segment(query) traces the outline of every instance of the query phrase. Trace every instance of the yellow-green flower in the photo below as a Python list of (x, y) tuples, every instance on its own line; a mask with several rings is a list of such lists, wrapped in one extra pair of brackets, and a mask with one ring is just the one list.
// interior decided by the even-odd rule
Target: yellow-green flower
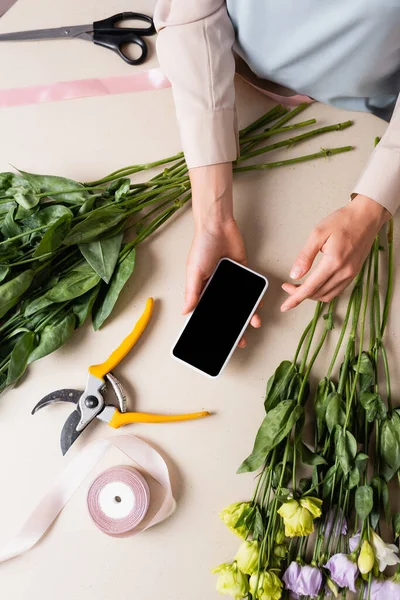
[(314, 519), (319, 517), (322, 512), (321, 510), (322, 500), (314, 497), (305, 497), (298, 500), (292, 499), (284, 503), (277, 512), (282, 516), (285, 526), (285, 533), (286, 537), (305, 536), (311, 534), (314, 530)]
[(373, 568), (375, 560), (375, 555), (372, 547), (370, 543), (365, 539), (362, 544), (360, 553), (357, 561), (358, 567), (362, 575), (368, 574)]
[(217, 591), (221, 594), (230, 596), (236, 600), (241, 600), (248, 594), (249, 588), (249, 584), (247, 576), (242, 573), (239, 569), (236, 562), (231, 563), (233, 564), (224, 563), (212, 570), (212, 573), (219, 573), (219, 575), (216, 586)]
[(273, 551), (274, 556), (281, 559), (285, 558), (288, 552), (288, 547), (284, 544), (279, 544), (274, 546)]
[(259, 553), (259, 542), (255, 540), (251, 541), (245, 541), (241, 544), (237, 553), (234, 560), (236, 561), (239, 568), (242, 572), (248, 575), (251, 575), (256, 572), (258, 567)]
[(250, 578), (250, 592), (255, 600), (281, 600), (283, 583), (273, 571), (267, 571), (262, 573), (254, 573)]
[(248, 529), (243, 525), (235, 528), (236, 523), (237, 523), (244, 512), (251, 508), (251, 502), (238, 502), (228, 506), (220, 513), (220, 517), (228, 528), (237, 535), (242, 538), (245, 539), (248, 533)]

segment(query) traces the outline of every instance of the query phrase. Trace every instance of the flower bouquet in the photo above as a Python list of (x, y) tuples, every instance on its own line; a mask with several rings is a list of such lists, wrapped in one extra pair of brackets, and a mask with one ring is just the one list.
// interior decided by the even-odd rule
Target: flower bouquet
[[(275, 600), (282, 598), (315, 598), (344, 597), (349, 590), (364, 600), (400, 600), (399, 538), (400, 534), (400, 514), (392, 514), (392, 502), (398, 492), (400, 481), (400, 408), (395, 408), (392, 401), (389, 363), (384, 341), (393, 286), (393, 222), (389, 221), (384, 248), (377, 237), (368, 258), (354, 283), (341, 328), (326, 375), (310, 394), (310, 379), (315, 364), (336, 321), (335, 301), (330, 302), (324, 314), (324, 304), (317, 303), (313, 319), (305, 329), (292, 360), (283, 361), (268, 381), (265, 400), (265, 417), (256, 435), (253, 450), (239, 468), (238, 473), (258, 471), (256, 487), (251, 501), (232, 504), (220, 513), (224, 523), (243, 540), (233, 561), (219, 566), (213, 571), (218, 574), (217, 590), (236, 599)], [(305, 443), (304, 429), (306, 408), (313, 416), (313, 444)], [(384, 260), (387, 272), (383, 305), (380, 291), (380, 270)]]

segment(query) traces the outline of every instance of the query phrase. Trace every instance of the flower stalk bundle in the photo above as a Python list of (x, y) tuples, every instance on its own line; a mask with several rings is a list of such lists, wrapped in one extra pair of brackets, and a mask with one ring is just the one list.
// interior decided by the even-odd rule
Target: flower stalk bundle
[[(24, 173), (0, 173), (0, 392), (20, 379), (29, 364), (61, 347), (91, 316), (94, 328), (99, 329), (110, 315), (121, 291), (134, 270), (137, 247), (152, 235), (191, 199), (190, 181), (183, 153), (148, 164), (140, 164), (120, 169), (99, 180), (84, 184), (61, 177)], [(307, 107), (303, 104), (290, 112), (278, 105), (240, 132), (241, 156), (234, 172), (274, 168), (351, 151), (351, 146), (321, 150), (312, 154), (274, 162), (237, 166), (249, 159), (277, 149), (292, 146), (324, 133), (349, 127), (350, 121), (312, 130), (274, 143), (264, 144), (276, 135), (300, 130), (316, 123), (314, 119), (292, 124), (287, 123)], [(132, 181), (131, 177), (162, 167), (162, 171), (146, 181)]]
[[(268, 381), (265, 402), (266, 415), (258, 431), (252, 452), (239, 468), (238, 473), (259, 471), (256, 488), (251, 501), (228, 506), (221, 515), (225, 523), (244, 540), (233, 562), (223, 565), (223, 573), (236, 573), (221, 592), (236, 598), (259, 600), (278, 600), (282, 598), (316, 598), (320, 600), (353, 591), (360, 600), (400, 600), (400, 513), (393, 514), (393, 502), (398, 496), (400, 481), (400, 408), (395, 407), (392, 399), (389, 362), (384, 340), (393, 288), (393, 221), (389, 221), (384, 248), (377, 237), (368, 258), (354, 283), (341, 328), (326, 375), (311, 395), (309, 382), (315, 363), (336, 321), (336, 304), (334, 300), (324, 309), (323, 303), (317, 303), (313, 319), (303, 333), (293, 359), (282, 362)], [(307, 399), (314, 418), (314, 439), (312, 444), (305, 443), (304, 423)], [(381, 297), (382, 261), (387, 270), (383, 303)], [(398, 490), (391, 498), (389, 482)], [(318, 323), (324, 324), (318, 340)]]

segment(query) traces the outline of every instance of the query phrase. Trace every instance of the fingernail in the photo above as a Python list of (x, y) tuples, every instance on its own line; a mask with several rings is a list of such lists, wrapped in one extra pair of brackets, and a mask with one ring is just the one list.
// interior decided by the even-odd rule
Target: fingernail
[(289, 305), (284, 303), (281, 307), (281, 312), (283, 312), (283, 313), (288, 311), (289, 309), (290, 311), (290, 307)]
[(300, 278), (302, 273), (302, 268), (298, 266), (294, 266), (296, 267), (293, 267), (290, 273), (290, 277), (295, 280)]

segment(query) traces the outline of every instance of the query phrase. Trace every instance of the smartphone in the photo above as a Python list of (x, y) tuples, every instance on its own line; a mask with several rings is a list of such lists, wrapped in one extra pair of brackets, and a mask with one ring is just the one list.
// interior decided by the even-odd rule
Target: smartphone
[(210, 278), (196, 307), (189, 317), (179, 337), (172, 350), (172, 356), (176, 359), (212, 378), (218, 377), (229, 360), (258, 306), (268, 286), (268, 280), (264, 276), (249, 269), (230, 259), (223, 258), (219, 262), (213, 274)]

